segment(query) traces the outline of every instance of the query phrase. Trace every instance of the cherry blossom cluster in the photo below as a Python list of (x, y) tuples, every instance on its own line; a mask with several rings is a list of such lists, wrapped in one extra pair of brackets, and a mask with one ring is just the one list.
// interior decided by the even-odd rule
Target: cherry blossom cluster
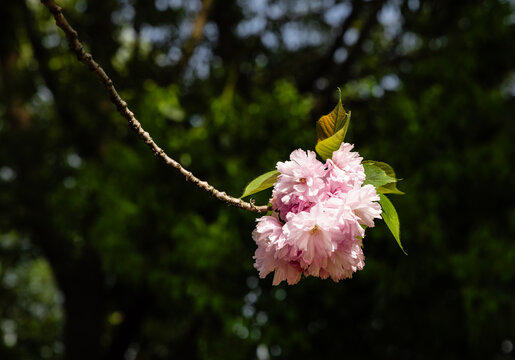
[(285, 279), (289, 285), (297, 283), (303, 275), (324, 278), (331, 277), (334, 282), (351, 277), (353, 273), (364, 268), (364, 257), (362, 249), (362, 240), (365, 235), (365, 227), (374, 227), (374, 218), (381, 218), (381, 208), (378, 202), (379, 198), (373, 185), (363, 185), (365, 174), (361, 158), (358, 153), (352, 151), (353, 145), (344, 142), (340, 147), (325, 164), (316, 159), (316, 154), (312, 151), (294, 150), (290, 156), (290, 161), (278, 162), (277, 169), (280, 174), (274, 186), (271, 202), (275, 213), (257, 219), (257, 225), (252, 235), (258, 247), (254, 257), (256, 266), (262, 279), (274, 271), (273, 285), (277, 285)]

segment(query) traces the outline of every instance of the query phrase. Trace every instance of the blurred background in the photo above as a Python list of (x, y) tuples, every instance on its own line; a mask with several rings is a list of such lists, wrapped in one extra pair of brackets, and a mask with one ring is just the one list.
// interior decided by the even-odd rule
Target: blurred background
[[(409, 256), (404, 255), (382, 221), (364, 239), (366, 266), (351, 279), (339, 283), (307, 277), (297, 285), (271, 287), (272, 277), (258, 279), (252, 258), (255, 247), (251, 237), (256, 215), (228, 206), (188, 183), (173, 169), (160, 162), (130, 130), (95, 77), (68, 51), (66, 39), (45, 7), (36, 0), (0, 1), (0, 360), (65, 359), (357, 359), (511, 359), (515, 358), (515, 220), (513, 164), (515, 159), (515, 1), (503, 0), (468, 1), (422, 0), (236, 0), (64, 0), (59, 3), (90, 52), (113, 79), (123, 98), (160, 146), (190, 170), (219, 189), (237, 197), (251, 179), (271, 169), (295, 149), (315, 149), (315, 121), (334, 107), (340, 86), (345, 107), (353, 112), (348, 139), (365, 158), (388, 162), (397, 170), (405, 196), (390, 196), (400, 215), (402, 240)], [(266, 204), (268, 193), (256, 196), (257, 204)]]

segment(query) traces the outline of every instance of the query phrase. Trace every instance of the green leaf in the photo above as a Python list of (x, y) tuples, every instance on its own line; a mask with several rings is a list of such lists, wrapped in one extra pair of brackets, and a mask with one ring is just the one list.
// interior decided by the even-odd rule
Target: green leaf
[(365, 164), (373, 165), (382, 169), (388, 177), (389, 176), (395, 179), (395, 181), (377, 187), (377, 191), (380, 193), (386, 194), (386, 193), (403, 195), (405, 193), (399, 190), (395, 183), (401, 179), (396, 179), (396, 177), (395, 172), (389, 164), (382, 162), (371, 160), (366, 160), (362, 162), (365, 167)]
[(278, 170), (274, 170), (266, 173), (258, 177), (250, 182), (246, 187), (243, 193), (240, 197), (241, 198), (254, 194), (269, 188), (273, 186), (276, 181), (279, 174)]
[(316, 124), (317, 138), (317, 144), (324, 140), (330, 138), (341, 130), (343, 130), (341, 137), (342, 141), (346, 134), (349, 124), (351, 114), (350, 111), (346, 112), (342, 105), (341, 94), (341, 90), (340, 92), (339, 101), (333, 110), (328, 114), (323, 116), (318, 120)]
[(317, 143), (315, 148), (316, 152), (320, 155), (323, 160), (325, 160), (332, 157), (333, 152), (339, 149), (340, 146), (344, 140), (346, 129), (341, 129), (330, 137)]
[(394, 183), (398, 180), (397, 179), (388, 175), (383, 169), (375, 164), (368, 162), (363, 162), (366, 178), (363, 184), (369, 184), (373, 185), (377, 189), (387, 184)]
[(376, 189), (379, 193), (386, 194), (393, 194), (402, 195), (406, 194), (404, 192), (399, 190), (397, 187), (395, 182), (394, 182), (387, 184)]
[(383, 194), (379, 194), (380, 198), (379, 202), (382, 208), (382, 217), (398, 244), (402, 251), (407, 255), (401, 243), (400, 238), (400, 225), (398, 215), (393, 205), (389, 199)]

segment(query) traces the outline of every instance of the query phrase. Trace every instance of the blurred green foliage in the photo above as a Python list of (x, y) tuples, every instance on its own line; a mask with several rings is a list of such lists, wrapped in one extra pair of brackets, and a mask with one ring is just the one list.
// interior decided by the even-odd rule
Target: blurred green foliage
[[(0, 360), (64, 359), (238, 359), (359, 358), (412, 359), (513, 359), (515, 355), (515, 208), (512, 194), (515, 127), (515, 3), (505, 0), (463, 1), (416, 0), (364, 1), (213, 1), (201, 38), (190, 59), (180, 59), (201, 1), (69, 0), (60, 2), (68, 19), (95, 58), (112, 77), (124, 99), (159, 145), (196, 175), (229, 194), (239, 196), (248, 181), (271, 169), (294, 149), (313, 149), (316, 142), (315, 121), (334, 107), (341, 86), (345, 108), (352, 110), (352, 122), (346, 137), (366, 159), (389, 162), (403, 180), (398, 186), (406, 196), (390, 196), (400, 215), (403, 245), (410, 256), (401, 253), (382, 221), (365, 238), (366, 267), (352, 278), (337, 284), (308, 277), (295, 286), (272, 287), (270, 278), (258, 280), (252, 258), (255, 247), (251, 238), (255, 215), (220, 203), (157, 160), (126, 125), (93, 75), (68, 52), (67, 42), (46, 9), (36, 0), (0, 3)], [(267, 193), (255, 195), (257, 204), (267, 203)]]

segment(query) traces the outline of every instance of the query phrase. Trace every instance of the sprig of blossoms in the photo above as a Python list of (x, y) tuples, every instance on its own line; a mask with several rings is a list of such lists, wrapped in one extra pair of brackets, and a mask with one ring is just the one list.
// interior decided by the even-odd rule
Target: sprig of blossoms
[(324, 279), (330, 277), (335, 282), (350, 277), (364, 266), (364, 255), (362, 249), (362, 240), (365, 235), (365, 227), (373, 227), (375, 218), (381, 218), (381, 207), (378, 202), (380, 198), (372, 184), (363, 185), (366, 177), (362, 159), (357, 152), (352, 151), (353, 145), (343, 142), (338, 150), (334, 151), (332, 158), (323, 163), (316, 159), (316, 154), (312, 151), (294, 150), (290, 156), (290, 161), (277, 162), (278, 177), (273, 189), (271, 203), (274, 211), (272, 215), (264, 216), (258, 219), (256, 228), (252, 235), (258, 247), (255, 254), (255, 266), (259, 271), (261, 279), (274, 272), (273, 284), (277, 285), (285, 279), (289, 285), (297, 283), (302, 275), (319, 277)]
[[(255, 253), (255, 265), (262, 278), (274, 272), (273, 284), (277, 285), (286, 279), (288, 284), (296, 284), (303, 275), (324, 278), (331, 277), (335, 282), (352, 277), (353, 273), (364, 268), (364, 257), (362, 245), (366, 227), (374, 227), (374, 219), (383, 218), (400, 248), (404, 251), (400, 239), (400, 227), (398, 215), (393, 205), (385, 194), (405, 194), (395, 186), (398, 180), (392, 167), (386, 163), (370, 160), (364, 161), (358, 152), (352, 151), (353, 145), (344, 142), (352, 114), (343, 108), (341, 94), (338, 103), (330, 113), (321, 117), (316, 124), (317, 139), (316, 152), (299, 149), (292, 152), (289, 161), (278, 162), (274, 171), (270, 171), (256, 178), (248, 184), (241, 197), (245, 197), (273, 187), (271, 202), (272, 214), (259, 218), (252, 236), (258, 247)], [(326, 162), (320, 162), (316, 157), (316, 153)]]

